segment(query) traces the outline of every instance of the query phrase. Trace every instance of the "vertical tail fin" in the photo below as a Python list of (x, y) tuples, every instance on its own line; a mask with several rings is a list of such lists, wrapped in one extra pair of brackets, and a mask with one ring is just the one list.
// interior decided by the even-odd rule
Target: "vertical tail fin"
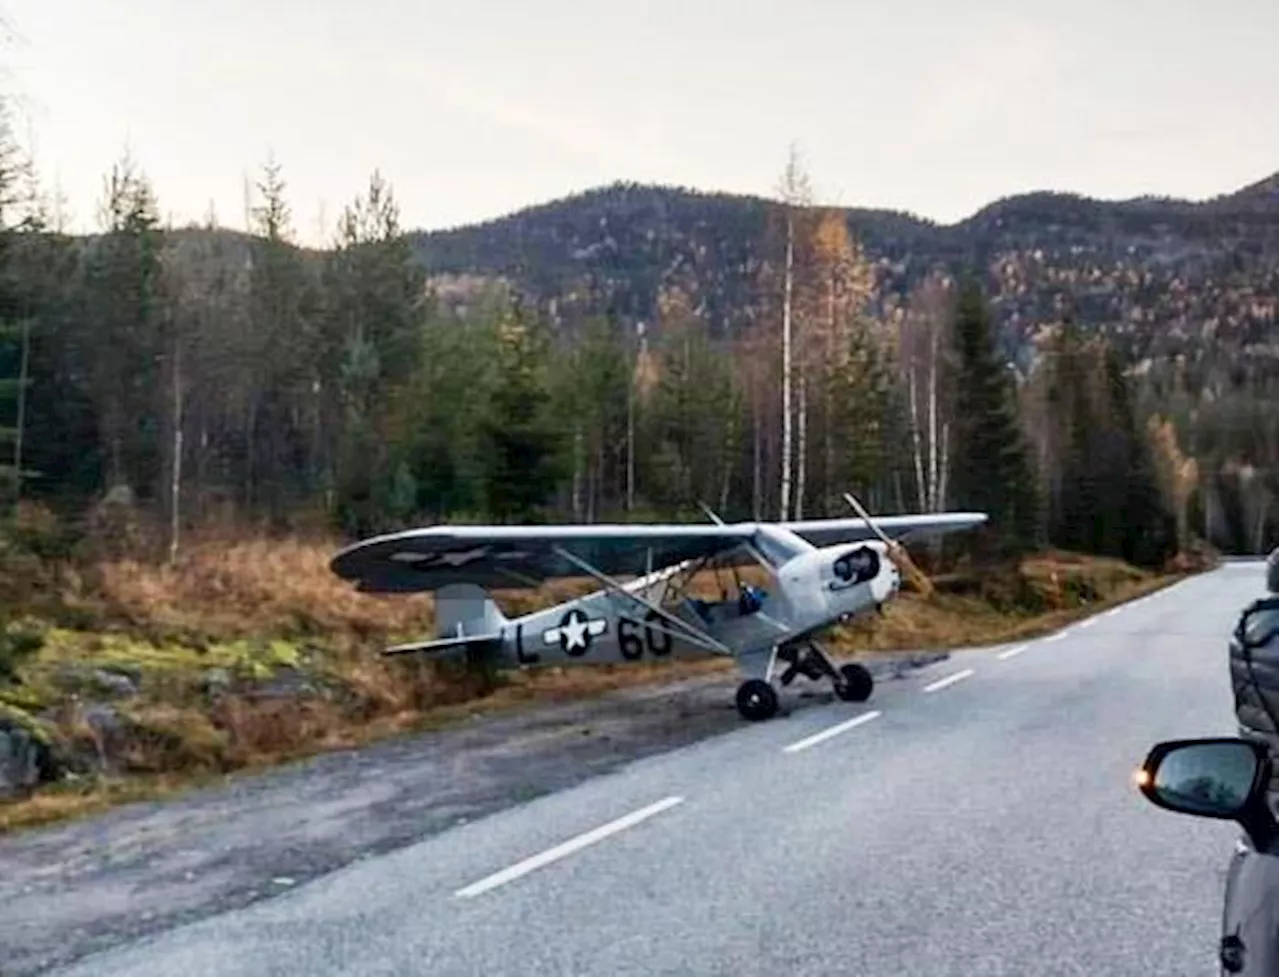
[(490, 596), (481, 588), (472, 584), (453, 584), (440, 589), (436, 595), (436, 639), (393, 646), (384, 650), (385, 656), (415, 653), (448, 654), (463, 650), (491, 651), (501, 646), (502, 636), (507, 620)]
[(436, 592), (436, 634), (439, 639), (476, 636), (497, 636), (501, 634), (507, 620), (490, 596), (483, 588), (473, 584), (463, 583), (445, 586)]

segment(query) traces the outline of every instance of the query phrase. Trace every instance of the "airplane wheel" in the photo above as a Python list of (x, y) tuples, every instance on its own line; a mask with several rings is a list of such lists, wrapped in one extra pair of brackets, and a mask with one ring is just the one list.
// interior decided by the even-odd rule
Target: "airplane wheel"
[(863, 666), (857, 663), (848, 663), (840, 667), (841, 681), (835, 685), (836, 694), (842, 701), (861, 702), (869, 698), (872, 692), (874, 683), (871, 673)]
[(750, 679), (741, 684), (736, 695), (736, 704), (739, 712), (746, 720), (757, 721), (769, 719), (777, 713), (779, 706), (778, 694), (769, 683), (760, 679)]

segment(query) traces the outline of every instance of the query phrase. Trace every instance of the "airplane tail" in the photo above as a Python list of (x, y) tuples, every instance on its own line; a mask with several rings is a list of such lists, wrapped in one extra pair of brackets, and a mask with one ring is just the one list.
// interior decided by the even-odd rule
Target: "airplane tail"
[(419, 652), (442, 653), (464, 650), (495, 650), (501, 646), (502, 634), (507, 620), (488, 593), (481, 587), (466, 582), (442, 587), (436, 594), (436, 639), (394, 646), (384, 650), (384, 656)]

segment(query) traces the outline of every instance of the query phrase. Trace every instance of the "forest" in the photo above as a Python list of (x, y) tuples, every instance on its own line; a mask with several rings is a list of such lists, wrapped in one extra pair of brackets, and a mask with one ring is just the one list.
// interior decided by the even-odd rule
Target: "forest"
[[(1275, 207), (1259, 218), (1257, 187), (1212, 205), (1144, 204), (1137, 231), (1075, 200), (1005, 201), (952, 229), (814, 204), (810, 175), (794, 152), (770, 201), (622, 186), (472, 228), (425, 234), (404, 229), (393, 184), (377, 171), (344, 208), (328, 248), (298, 246), (284, 166), (269, 158), (252, 184), (244, 227), (168, 225), (143, 164), (124, 153), (104, 174), (98, 231), (71, 235), (22, 146), (0, 127), (0, 831), (180, 788), (188, 783), (551, 697), (578, 696), (728, 665), (726, 661), (510, 672), (378, 656), (375, 649), (431, 631), (430, 597), (360, 595), (328, 570), (336, 548), (359, 536), (427, 523), (676, 520), (796, 519), (849, 515), (846, 491), (875, 513), (979, 509), (991, 521), (948, 547), (914, 554), (939, 587), (907, 588), (884, 612), (834, 629), (834, 651), (889, 654), (1024, 640), (1208, 566), (1217, 552), (1258, 553), (1276, 545)], [(495, 595), (510, 614), (577, 592), (567, 587)]]
[[(1083, 309), (1093, 286), (1068, 280), (1052, 307), (1010, 340), (1007, 299), (1010, 259), (940, 261), (892, 283), (842, 210), (813, 204), (809, 176), (793, 150), (774, 200), (753, 208), (729, 318), (709, 260), (673, 260), (648, 282), (642, 317), (615, 302), (584, 302), (572, 280), (550, 293), (512, 274), (431, 267), (420, 238), (402, 228), (393, 185), (377, 171), (344, 209), (327, 250), (296, 246), (284, 167), (271, 159), (259, 169), (246, 228), (165, 226), (144, 166), (126, 154), (104, 174), (99, 234), (64, 234), (22, 146), (6, 130), (0, 164), (0, 469), (6, 506), (56, 523), (57, 545), (172, 562), (201, 533), (358, 535), (441, 521), (704, 519), (701, 503), (728, 519), (808, 518), (846, 514), (845, 490), (879, 513), (977, 508), (992, 515), (990, 542), (1008, 553), (1052, 546), (1154, 565), (1205, 541), (1226, 552), (1262, 552), (1275, 545), (1277, 474), (1275, 304), (1250, 309), (1248, 336), (1223, 331), (1194, 349), (1131, 341), (1142, 308), (1111, 328)], [(625, 255), (606, 266), (626, 277)]]

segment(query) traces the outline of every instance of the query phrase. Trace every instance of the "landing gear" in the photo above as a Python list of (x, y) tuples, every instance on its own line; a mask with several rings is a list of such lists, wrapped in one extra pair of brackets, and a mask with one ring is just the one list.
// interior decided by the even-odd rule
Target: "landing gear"
[(866, 701), (871, 695), (874, 685), (873, 677), (866, 667), (857, 663), (847, 663), (837, 668), (826, 653), (816, 645), (811, 643), (806, 646), (795, 646), (778, 652), (778, 659), (787, 665), (779, 680), (784, 687), (790, 685), (799, 674), (812, 680), (829, 679), (838, 698), (844, 701), (857, 702)]
[(836, 695), (843, 701), (862, 702), (869, 698), (873, 689), (874, 682), (870, 671), (858, 663), (848, 663), (841, 666), (839, 670), (839, 680), (834, 683)]
[(736, 705), (742, 717), (750, 721), (760, 721), (770, 719), (777, 713), (779, 706), (778, 695), (769, 682), (761, 679), (748, 679), (739, 686), (736, 696)]
[(766, 720), (776, 715), (780, 705), (778, 693), (771, 682), (776, 664), (781, 662), (785, 667), (777, 679), (783, 687), (789, 686), (799, 674), (813, 680), (830, 679), (836, 696), (844, 702), (864, 702), (871, 696), (874, 685), (873, 675), (864, 665), (852, 662), (837, 666), (824, 651), (814, 643), (775, 648), (763, 671), (764, 677), (747, 679), (737, 688), (736, 705), (743, 718), (752, 721)]

